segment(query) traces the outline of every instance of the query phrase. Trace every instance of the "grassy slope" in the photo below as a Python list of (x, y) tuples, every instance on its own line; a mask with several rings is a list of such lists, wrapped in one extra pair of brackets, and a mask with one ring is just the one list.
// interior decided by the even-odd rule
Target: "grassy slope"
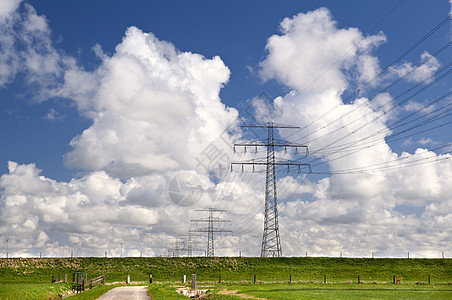
[(361, 281), (370, 282), (392, 282), (393, 274), (397, 278), (402, 277), (404, 282), (427, 281), (430, 274), (432, 282), (440, 282), (445, 283), (452, 282), (452, 259), (393, 259), (381, 258), (377, 259), (357, 258), (214, 258), (160, 258), (60, 258), (28, 259), (15, 258), (9, 259), (0, 259), (0, 283), (49, 283), (53, 274), (58, 281), (59, 274), (63, 279), (64, 273), (68, 273), (68, 279), (71, 280), (73, 271), (85, 271), (90, 279), (100, 275), (106, 275), (106, 282), (125, 281), (127, 274), (131, 275), (131, 281), (148, 281), (150, 273), (155, 281), (165, 281), (176, 282), (182, 279), (184, 273), (189, 280), (191, 274), (197, 274), (198, 281), (217, 281), (220, 273), (223, 281), (252, 281), (255, 274), (258, 281), (288, 281), (291, 274), (293, 281), (313, 281), (322, 282), (325, 274), (328, 282), (336, 282), (357, 281), (358, 274)]
[(185, 273), (188, 279), (191, 274), (196, 274), (198, 281), (217, 281), (220, 273), (223, 281), (252, 281), (255, 274), (258, 281), (288, 281), (291, 274), (293, 281), (315, 281), (322, 282), (325, 274), (328, 282), (344, 282), (349, 280), (356, 281), (359, 274), (362, 281), (369, 282), (375, 281), (382, 282), (391, 282), (394, 274), (397, 278), (402, 277), (404, 282), (427, 281), (430, 274), (432, 282), (452, 282), (452, 259), (397, 259), (381, 258), (377, 259), (355, 258), (306, 258), (302, 257), (278, 258), (168, 258), (155, 257), (157, 258), (79, 258), (9, 259), (0, 259), (0, 283), (48, 283), (53, 275), (57, 279), (67, 273), (70, 281), (74, 271), (83, 271), (87, 273), (89, 278), (105, 274), (107, 282), (124, 281), (129, 273), (133, 281), (148, 281), (151, 273), (155, 281), (180, 281)]

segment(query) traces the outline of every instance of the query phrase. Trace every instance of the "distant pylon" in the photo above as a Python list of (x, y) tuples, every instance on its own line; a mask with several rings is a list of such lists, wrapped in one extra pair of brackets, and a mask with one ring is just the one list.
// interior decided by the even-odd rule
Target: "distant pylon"
[(207, 223), (207, 227), (195, 229), (196, 230), (190, 230), (190, 232), (207, 233), (208, 239), (207, 247), (206, 256), (210, 257), (214, 257), (214, 232), (221, 233), (231, 233), (232, 231), (219, 228), (214, 226), (214, 223), (221, 223), (230, 222), (230, 220), (224, 220), (217, 217), (213, 217), (213, 212), (225, 212), (225, 210), (220, 210), (212, 208), (206, 209), (200, 209), (195, 211), (208, 212), (208, 217), (195, 220), (191, 220), (191, 222), (198, 223)]
[(243, 126), (241, 127), (260, 128), (265, 128), (268, 132), (267, 142), (258, 142), (235, 144), (234, 147), (239, 146), (245, 147), (245, 152), (247, 147), (252, 147), (265, 146), (267, 149), (266, 161), (238, 162), (231, 163), (231, 171), (233, 165), (242, 165), (242, 170), (244, 165), (253, 165), (253, 172), (255, 165), (266, 165), (265, 209), (263, 235), (261, 247), (261, 257), (282, 257), (282, 251), (279, 232), (276, 179), (276, 165), (282, 165), (287, 166), (289, 170), (291, 166), (297, 166), (299, 172), (302, 167), (308, 167), (311, 173), (311, 168), (309, 164), (286, 161), (276, 161), (275, 156), (275, 147), (294, 148), (298, 154), (298, 148), (306, 148), (307, 154), (307, 146), (289, 143), (275, 143), (274, 130), (276, 128), (298, 129), (300, 127), (284, 125), (276, 125), (272, 122), (263, 125)]

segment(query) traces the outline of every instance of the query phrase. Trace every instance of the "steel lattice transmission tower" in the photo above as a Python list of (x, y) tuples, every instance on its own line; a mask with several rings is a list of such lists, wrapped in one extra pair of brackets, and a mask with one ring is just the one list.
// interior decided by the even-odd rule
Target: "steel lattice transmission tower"
[(299, 172), (302, 167), (308, 167), (311, 173), (311, 168), (309, 164), (301, 163), (290, 161), (276, 161), (275, 152), (275, 147), (282, 147), (286, 150), (293, 147), (298, 155), (298, 148), (305, 148), (307, 153), (307, 146), (298, 144), (288, 143), (275, 143), (274, 129), (299, 129), (300, 127), (285, 125), (276, 125), (272, 122), (263, 125), (243, 126), (241, 127), (256, 128), (263, 128), (268, 130), (268, 136), (266, 142), (256, 142), (235, 144), (234, 147), (239, 146), (245, 147), (245, 152), (247, 147), (266, 147), (266, 162), (261, 162), (257, 161), (235, 162), (231, 163), (231, 171), (233, 165), (242, 165), (242, 170), (244, 165), (252, 165), (254, 170), (254, 165), (266, 165), (265, 206), (264, 225), (261, 249), (261, 257), (282, 257), (282, 252), (279, 232), (278, 217), (277, 194), (276, 181), (276, 166), (287, 166), (289, 171), (291, 166), (296, 166)]
[(214, 223), (223, 223), (230, 222), (230, 220), (225, 220), (218, 217), (214, 217), (213, 214), (215, 212), (226, 212), (225, 210), (221, 210), (212, 208), (206, 209), (200, 209), (195, 211), (208, 212), (208, 217), (195, 220), (191, 220), (191, 222), (198, 223), (207, 223), (207, 227), (204, 227), (193, 230), (190, 230), (190, 232), (207, 233), (208, 239), (207, 247), (206, 256), (210, 257), (214, 257), (214, 233), (230, 233), (233, 231), (223, 229), (221, 228), (215, 227)]

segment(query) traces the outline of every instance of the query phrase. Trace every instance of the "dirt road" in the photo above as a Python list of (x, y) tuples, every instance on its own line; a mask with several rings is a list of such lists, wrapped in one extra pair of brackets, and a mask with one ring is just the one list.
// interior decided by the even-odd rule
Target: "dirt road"
[(99, 298), (97, 299), (104, 300), (150, 300), (151, 298), (147, 293), (147, 286), (127, 286), (123, 287), (118, 287), (111, 290)]

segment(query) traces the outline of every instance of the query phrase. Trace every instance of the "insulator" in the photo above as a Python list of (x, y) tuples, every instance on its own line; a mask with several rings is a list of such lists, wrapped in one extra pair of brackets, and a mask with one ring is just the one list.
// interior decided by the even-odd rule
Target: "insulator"
[(244, 165), (242, 163), (242, 172), (244, 172)]
[(231, 163), (230, 169), (231, 167), (231, 172), (233, 172), (233, 168)]
[(287, 147), (284, 147), (285, 153), (286, 155), (287, 153)]
[(257, 155), (257, 145), (255, 148), (255, 152)]
[(234, 154), (236, 153), (236, 149), (234, 144), (233, 150)]
[(295, 147), (295, 155), (298, 155), (298, 147)]
[(246, 145), (244, 148), (244, 152), (246, 155), (247, 152)]
[(298, 173), (301, 173), (301, 168), (299, 164), (298, 167)]
[(287, 173), (291, 172), (290, 171), (290, 166), (288, 164), (287, 169)]

